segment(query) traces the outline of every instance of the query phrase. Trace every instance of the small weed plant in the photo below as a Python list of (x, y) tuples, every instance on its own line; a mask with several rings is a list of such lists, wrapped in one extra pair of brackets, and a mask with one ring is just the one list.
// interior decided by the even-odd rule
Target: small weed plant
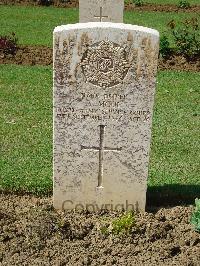
[(4, 36), (0, 36), (0, 52), (4, 54), (5, 55), (12, 54), (10, 55), (15, 55), (17, 50), (17, 41), (18, 41), (15, 35), (15, 33), (12, 33), (12, 34)]
[(135, 220), (134, 213), (131, 211), (124, 214), (120, 217), (112, 221), (108, 227), (108, 225), (106, 226), (101, 227), (101, 233), (105, 235), (111, 234), (115, 235), (126, 234), (130, 233), (131, 229), (135, 226)]
[(194, 226), (195, 230), (199, 232), (200, 234), (200, 199), (196, 199), (195, 202), (195, 204), (196, 206), (191, 218), (191, 224)]
[(176, 24), (174, 20), (170, 21), (168, 24), (172, 32), (173, 38), (176, 46), (175, 49), (176, 49), (178, 53), (182, 54), (187, 57), (191, 58), (200, 55), (200, 28), (199, 21), (196, 17), (191, 19), (185, 20), (179, 25)]
[(179, 0), (178, 7), (180, 8), (184, 8), (185, 9), (190, 8), (190, 3), (186, 0), (181, 0), (180, 2)]
[(129, 212), (125, 214), (112, 222), (112, 233), (114, 234), (129, 233), (134, 225), (135, 225), (135, 219), (134, 214), (133, 212)]

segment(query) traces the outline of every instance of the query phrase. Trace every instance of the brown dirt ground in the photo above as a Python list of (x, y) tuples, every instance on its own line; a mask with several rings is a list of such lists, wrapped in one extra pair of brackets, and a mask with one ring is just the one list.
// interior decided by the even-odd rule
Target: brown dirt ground
[[(150, 4), (146, 3), (140, 7), (136, 6), (132, 4), (125, 5), (125, 10), (131, 10), (150, 11), (169, 12), (186, 12), (199, 13), (200, 11), (200, 5), (192, 5), (191, 7), (187, 8), (178, 8), (177, 5), (171, 4)], [(26, 6), (31, 5), (35, 5), (33, 6), (39, 5), (39, 0), (0, 0), (0, 4), (11, 5), (24, 5)], [(64, 1), (58, 0), (54, 0), (53, 3), (54, 6), (57, 7), (71, 8), (72, 7), (78, 7), (79, 3), (78, 0), (62, 0)]]
[(24, 266), (49, 265), (57, 266), (66, 265), (135, 265), (139, 266), (164, 265), (200, 266), (200, 233), (194, 231), (189, 221), (193, 210), (192, 206), (186, 207), (180, 206), (157, 210), (152, 213), (139, 213), (135, 215), (136, 224), (128, 235), (105, 235), (100, 231), (101, 226), (110, 224), (113, 219), (122, 214), (118, 213), (108, 213), (102, 210), (99, 214), (95, 214), (84, 212), (57, 212), (53, 209), (51, 198), (38, 198), (31, 196), (18, 196), (9, 194), (5, 195), (1, 194), (0, 197), (1, 204), (0, 209), (0, 266), (22, 265)]
[[(52, 63), (52, 55), (53, 53), (52, 48), (35, 46), (20, 46), (16, 53), (17, 54), (13, 56), (11, 55), (4, 55), (4, 54), (0, 52), (0, 64), (8, 64), (29, 65), (51, 65)], [(166, 59), (160, 58), (159, 61), (159, 69), (178, 70), (193, 71), (200, 72), (200, 59), (199, 57), (193, 60), (188, 61), (187, 59), (182, 56), (178, 55), (173, 55)]]
[(178, 8), (177, 5), (171, 4), (144, 4), (143, 6), (139, 7), (135, 6), (132, 4), (128, 5), (125, 5), (125, 10), (132, 10), (147, 11), (164, 12), (178, 12), (199, 13), (200, 11), (200, 5), (194, 5), (186, 9), (187, 8)]
[(53, 62), (53, 49), (51, 48), (46, 47), (42, 46), (20, 46), (17, 50), (15, 55), (11, 55), (11, 54), (6, 55), (2, 52), (0, 50), (0, 64), (8, 64), (27, 65), (51, 65)]

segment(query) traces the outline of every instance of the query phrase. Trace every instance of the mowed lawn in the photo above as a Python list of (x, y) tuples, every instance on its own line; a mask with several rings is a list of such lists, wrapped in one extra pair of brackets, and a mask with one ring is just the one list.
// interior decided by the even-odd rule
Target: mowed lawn
[[(1, 171), (0, 188), (4, 190), (31, 192), (38, 194), (46, 194), (52, 192), (52, 71), (51, 67), (39, 67), (35, 66), (31, 67), (8, 65), (0, 65), (0, 72), (1, 128), (1, 156), (0, 167)], [(158, 79), (154, 117), (152, 146), (149, 175), (149, 187), (175, 184), (184, 185), (200, 185), (199, 172), (199, 148), (200, 144), (199, 131), (199, 102), (200, 96), (199, 89), (200, 78), (199, 73), (195, 73), (163, 71), (158, 73)]]
[[(0, 35), (5, 35), (12, 32), (15, 32), (20, 44), (27, 45), (43, 45), (47, 46), (52, 47), (52, 36), (53, 30), (56, 26), (61, 25), (78, 22), (78, 9), (74, 8), (70, 9), (63, 8), (45, 7), (40, 7), (8, 6), (0, 5)], [(160, 32), (161, 36), (164, 34), (170, 35), (167, 25), (168, 22), (174, 19), (177, 22), (194, 17), (199, 17), (198, 14), (187, 13), (163, 12), (125, 11), (124, 16), (124, 23), (135, 24), (156, 29)]]
[(51, 68), (41, 67), (23, 67), (8, 65), (0, 65), (0, 111), (1, 115), (0, 122), (1, 128), (0, 132), (1, 144), (1, 148), (0, 173), (1, 171), (0, 187), (4, 189), (9, 189), (17, 191), (22, 190), (38, 193), (46, 193), (52, 189), (51, 181), (52, 175), (52, 81)]

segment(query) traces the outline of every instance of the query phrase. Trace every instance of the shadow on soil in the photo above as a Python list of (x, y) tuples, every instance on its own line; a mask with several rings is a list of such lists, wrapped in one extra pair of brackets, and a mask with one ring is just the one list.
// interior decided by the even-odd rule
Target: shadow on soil
[(176, 206), (194, 204), (195, 199), (198, 198), (200, 199), (200, 185), (166, 185), (162, 186), (158, 186), (148, 187), (147, 192), (147, 209), (149, 209), (152, 207), (172, 207)]
[[(196, 198), (200, 199), (200, 185), (165, 185), (161, 186), (156, 186), (148, 187), (147, 192), (146, 212), (153, 212), (161, 208), (168, 208), (172, 207), (181, 206), (193, 205), (195, 204), (195, 200)], [(49, 193), (39, 194), (32, 193), (25, 191), (12, 191), (0, 190), (0, 194), (5, 195), (11, 195), (13, 194), (19, 196), (25, 196), (27, 195), (36, 197), (40, 198), (47, 197), (52, 198), (52, 191), (49, 191)]]

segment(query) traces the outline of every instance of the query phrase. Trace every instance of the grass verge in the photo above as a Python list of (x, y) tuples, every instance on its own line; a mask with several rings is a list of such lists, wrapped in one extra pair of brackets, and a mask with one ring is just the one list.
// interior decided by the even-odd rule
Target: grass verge
[(1, 113), (2, 115), (0, 119), (1, 129), (2, 154), (0, 164), (1, 173), (0, 186), (5, 189), (14, 191), (23, 190), (35, 193), (46, 193), (52, 190), (52, 104), (52, 84), (51, 69), (46, 67), (23, 67), (8, 65), (0, 65), (0, 91)]
[(165, 186), (173, 189), (173, 186), (177, 192), (191, 193), (195, 192), (198, 187), (199, 191), (200, 196), (200, 181), (199, 177), (200, 167), (199, 169), (200, 154), (198, 148), (200, 144), (199, 133), (199, 128), (200, 124), (199, 120), (200, 108), (200, 90), (198, 85), (200, 81), (200, 77), (198, 73), (194, 73), (167, 71), (159, 72), (154, 114), (152, 145), (149, 176), (149, 186), (152, 187)]

